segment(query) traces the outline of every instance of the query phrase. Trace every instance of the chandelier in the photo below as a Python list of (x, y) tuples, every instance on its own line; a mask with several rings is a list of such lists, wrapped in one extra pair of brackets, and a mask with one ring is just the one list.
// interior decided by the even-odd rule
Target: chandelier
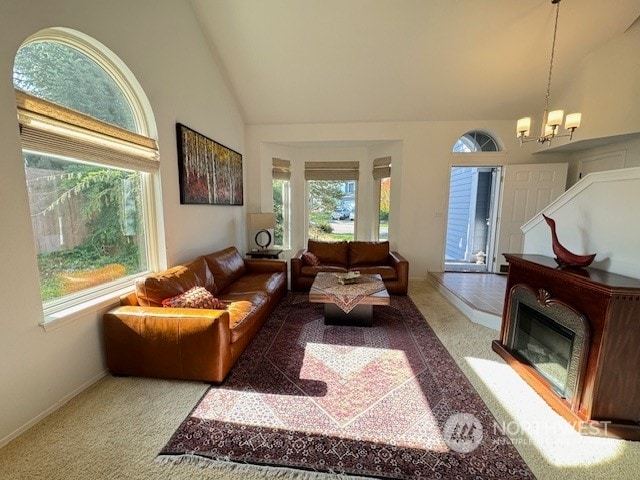
[(524, 142), (536, 141), (542, 144), (550, 144), (553, 138), (558, 137), (568, 137), (571, 141), (574, 131), (580, 126), (581, 120), (581, 113), (571, 113), (566, 116), (564, 128), (570, 133), (560, 135), (558, 132), (563, 120), (564, 114), (564, 110), (558, 110), (548, 111), (551, 87), (551, 82), (555, 50), (558, 21), (560, 0), (551, 0), (551, 3), (556, 5), (556, 11), (552, 46), (550, 59), (546, 93), (545, 98), (545, 107), (542, 118), (541, 132), (539, 137), (530, 137), (531, 121), (531, 117), (526, 117), (520, 118), (517, 122), (517, 137), (519, 138), (521, 147)]

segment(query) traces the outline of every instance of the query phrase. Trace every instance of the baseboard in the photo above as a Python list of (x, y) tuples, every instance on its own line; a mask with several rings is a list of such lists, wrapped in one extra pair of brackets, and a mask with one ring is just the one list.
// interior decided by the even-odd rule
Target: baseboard
[(31, 420), (0, 440), (0, 448), (1, 448), (26, 431), (63, 406), (75, 397), (97, 382), (108, 374), (108, 370), (105, 370), (83, 384)]
[(468, 318), (473, 322), (494, 330), (500, 331), (502, 318), (499, 316), (475, 309), (461, 299), (439, 282), (432, 280), (430, 281), (442, 295)]

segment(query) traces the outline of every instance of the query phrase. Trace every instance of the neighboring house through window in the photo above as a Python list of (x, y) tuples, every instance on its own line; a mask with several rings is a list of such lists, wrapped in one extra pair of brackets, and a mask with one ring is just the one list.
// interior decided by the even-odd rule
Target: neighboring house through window
[(155, 128), (150, 107), (134, 77), (112, 52), (83, 34), (66, 29), (58, 28), (43, 31), (29, 38), (16, 53), (13, 73), (33, 231), (35, 241), (45, 322), (53, 314), (131, 285), (134, 278), (156, 267), (155, 233), (152, 224), (155, 215), (152, 182), (159, 167), (157, 145), (149, 132)]
[[(497, 165), (453, 165), (450, 170), (446, 242), (444, 264), (444, 271), (474, 271), (487, 272), (487, 258), (492, 255), (496, 216), (498, 187), (501, 167)], [(480, 157), (488, 152), (493, 153), (500, 151), (499, 143), (490, 135), (480, 131), (470, 131), (461, 136), (453, 146), (452, 153), (464, 156), (474, 156), (474, 164), (477, 164)], [(495, 155), (488, 156), (495, 162)]]
[(351, 213), (356, 211), (357, 183), (359, 175), (359, 162), (347, 162), (305, 162), (305, 175), (308, 201), (307, 210), (307, 238), (326, 241), (347, 240), (355, 240), (354, 222)]

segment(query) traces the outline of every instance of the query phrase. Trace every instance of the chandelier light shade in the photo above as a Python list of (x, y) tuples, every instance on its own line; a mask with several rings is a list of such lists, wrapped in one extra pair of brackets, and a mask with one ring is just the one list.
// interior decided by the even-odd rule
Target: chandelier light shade
[[(253, 231), (258, 230), (255, 237), (256, 244), (264, 250), (271, 244), (272, 238), (271, 234), (269, 230), (274, 229), (276, 224), (275, 217), (275, 213), (249, 213), (248, 218), (249, 228)], [(267, 239), (267, 242), (262, 242), (262, 238), (266, 235)]]
[[(520, 141), (520, 145), (532, 141), (536, 141), (542, 144), (550, 144), (553, 138), (558, 137), (567, 137), (571, 140), (575, 130), (581, 125), (581, 113), (574, 113), (568, 114), (564, 119), (564, 110), (557, 110), (549, 111), (549, 102), (550, 98), (552, 73), (555, 51), (559, 13), (560, 0), (550, 0), (556, 7), (556, 12), (551, 53), (546, 93), (545, 98), (545, 108), (542, 117), (541, 131), (539, 137), (531, 137), (531, 125), (532, 121), (531, 117), (524, 117), (517, 120), (517, 136)], [(570, 132), (565, 134), (560, 134), (559, 130), (563, 122), (563, 118), (565, 122), (564, 128)]]

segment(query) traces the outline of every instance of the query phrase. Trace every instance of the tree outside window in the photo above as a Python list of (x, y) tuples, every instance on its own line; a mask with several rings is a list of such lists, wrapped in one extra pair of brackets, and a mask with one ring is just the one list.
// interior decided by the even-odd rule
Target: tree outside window
[(327, 241), (354, 240), (354, 223), (349, 214), (355, 209), (356, 182), (339, 180), (309, 180), (307, 183), (309, 195), (308, 212), (308, 238)]
[(15, 56), (13, 79), (15, 87), (38, 97), (88, 115), (109, 124), (118, 126), (131, 131), (137, 131), (132, 108), (122, 90), (106, 70), (95, 61), (76, 48), (54, 41), (34, 41), (21, 47)]
[(290, 249), (290, 180), (273, 179), (273, 209), (276, 220), (276, 225), (274, 229), (274, 246), (286, 249)]
[[(21, 46), (15, 58), (13, 78), (15, 87), (20, 91), (18, 109), (27, 120), (21, 119), (24, 163), (40, 278), (41, 293), (46, 313), (47, 305), (71, 297), (76, 298), (79, 292), (99, 291), (101, 287), (127, 277), (148, 271), (149, 263), (145, 208), (148, 200), (144, 185), (151, 175), (148, 168), (139, 169), (140, 159), (132, 152), (130, 166), (127, 154), (120, 151), (120, 144), (135, 151), (140, 145), (127, 146), (127, 136), (123, 131), (133, 132), (155, 144), (153, 140), (145, 138), (146, 126), (134, 113), (135, 109), (114, 77), (82, 48), (72, 45), (68, 34), (62, 35), (60, 41), (52, 39), (49, 32), (45, 40), (36, 38)], [(91, 130), (95, 125), (115, 136), (114, 147), (99, 142), (92, 146), (93, 138), (98, 139), (102, 133), (96, 134)], [(47, 108), (51, 118), (39, 126), (38, 120), (41, 108)], [(84, 135), (83, 142), (73, 141), (77, 124)], [(72, 129), (66, 122), (70, 116), (75, 123)], [(86, 114), (96, 121), (88, 120), (80, 114)]]
[(387, 240), (388, 238), (389, 210), (390, 212), (390, 197), (391, 177), (386, 177), (381, 179), (380, 180), (380, 188), (379, 211), (379, 229), (378, 236), (379, 240)]

